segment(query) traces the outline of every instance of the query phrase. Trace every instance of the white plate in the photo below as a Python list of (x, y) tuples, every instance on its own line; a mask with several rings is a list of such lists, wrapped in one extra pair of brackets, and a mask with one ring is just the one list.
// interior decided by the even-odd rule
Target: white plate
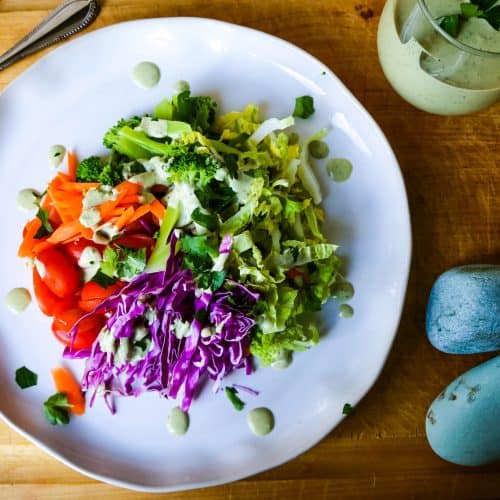
[[(30, 274), (16, 254), (21, 228), (28, 216), (15, 210), (16, 191), (26, 187), (42, 188), (53, 174), (46, 159), (48, 146), (63, 143), (83, 156), (102, 151), (102, 134), (120, 117), (146, 112), (164, 97), (171, 95), (175, 81), (188, 80), (194, 93), (214, 95), (224, 111), (241, 108), (251, 101), (262, 106), (267, 116), (287, 116), (293, 109), (295, 96), (313, 95), (317, 112), (299, 128), (306, 134), (326, 125), (332, 127), (327, 139), (333, 156), (348, 157), (355, 166), (350, 181), (337, 185), (327, 177), (322, 161), (317, 163), (327, 214), (326, 232), (348, 259), (348, 277), (356, 287), (354, 319), (337, 321), (337, 305), (330, 302), (318, 320), (324, 335), (319, 347), (297, 356), (289, 370), (259, 369), (250, 379), (241, 374), (232, 375), (228, 382), (242, 382), (261, 391), (257, 398), (247, 397), (247, 408), (241, 413), (235, 412), (222, 393), (214, 396), (208, 386), (191, 408), (191, 429), (184, 438), (174, 438), (165, 431), (165, 418), (172, 403), (152, 394), (118, 402), (118, 414), (112, 417), (101, 402), (65, 427), (53, 427), (45, 421), (41, 404), (54, 390), (49, 370), (60, 362), (60, 347), (51, 336), (48, 319), (32, 304), (27, 312), (17, 317), (0, 307), (0, 411), (5, 421), (53, 456), (84, 474), (120, 486), (146, 491), (169, 491), (226, 483), (281, 464), (313, 446), (341, 421), (344, 402), (355, 405), (374, 383), (383, 365), (397, 329), (407, 283), (411, 246), (407, 199), (399, 167), (387, 141), (371, 117), (327, 67), (290, 43), (253, 30), (211, 20), (191, 18), (168, 18), (130, 22), (95, 31), (52, 52), (15, 80), (0, 96), (0, 191), (3, 241), (0, 250), (0, 296), (4, 296), (13, 286), (31, 286)], [(258, 406), (270, 406), (276, 417), (276, 429), (264, 439), (253, 436), (246, 425), (246, 410)], [(130, 77), (132, 66), (143, 60), (154, 61), (162, 69), (161, 85), (149, 92), (135, 87)], [(39, 374), (38, 386), (22, 391), (14, 383), (14, 371), (23, 364)]]

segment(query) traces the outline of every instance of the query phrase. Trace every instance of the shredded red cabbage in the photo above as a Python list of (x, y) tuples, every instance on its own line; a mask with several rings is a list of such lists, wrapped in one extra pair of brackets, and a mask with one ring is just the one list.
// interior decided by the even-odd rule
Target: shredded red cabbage
[[(82, 390), (92, 391), (90, 406), (98, 392), (104, 391), (106, 403), (113, 413), (113, 407), (109, 395), (137, 396), (146, 391), (158, 391), (163, 397), (174, 398), (183, 393), (181, 407), (184, 412), (188, 410), (201, 379), (206, 376), (215, 381), (215, 388), (219, 387), (222, 379), (233, 370), (243, 368), (249, 375), (252, 371), (251, 357), (249, 352), (250, 334), (255, 322), (249, 315), (259, 296), (237, 282), (226, 279), (222, 288), (215, 292), (197, 289), (191, 270), (182, 268), (182, 253), (175, 253), (177, 237), (175, 231), (170, 238), (170, 254), (164, 271), (149, 274), (145, 273), (135, 278), (115, 295), (102, 302), (95, 310), (83, 318), (105, 311), (107, 317), (106, 328), (112, 336), (112, 348), (103, 350), (99, 338), (94, 342), (91, 352), (75, 352), (69, 347), (64, 355), (71, 358), (88, 356), (82, 382)], [(120, 341), (131, 349), (141, 344), (141, 340), (132, 345), (138, 327), (147, 329), (149, 342), (145, 353), (134, 362), (117, 354)], [(177, 338), (175, 324), (180, 321), (191, 325), (187, 336)], [(226, 250), (233, 242), (227, 239), (220, 245)], [(71, 330), (74, 337), (78, 325)]]

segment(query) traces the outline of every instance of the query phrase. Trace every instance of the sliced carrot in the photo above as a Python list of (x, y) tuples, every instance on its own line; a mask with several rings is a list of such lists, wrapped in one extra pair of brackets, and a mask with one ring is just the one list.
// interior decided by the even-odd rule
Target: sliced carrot
[(151, 211), (151, 207), (150, 204), (144, 204), (137, 208), (129, 221), (129, 223), (133, 222), (139, 219)]
[(122, 205), (129, 205), (136, 204), (140, 202), (140, 195), (136, 194), (129, 194), (120, 199), (119, 204)]
[(73, 181), (76, 180), (76, 172), (78, 163), (77, 158), (75, 153), (69, 150), (67, 152), (67, 160), (68, 174), (69, 178)]
[(52, 370), (52, 375), (57, 391), (65, 394), (70, 405), (72, 405), (69, 410), (76, 415), (83, 415), (85, 412), (85, 399), (82, 393), (80, 384), (79, 383), (70, 371), (62, 367), (59, 367)]
[(64, 191), (77, 192), (84, 192), (89, 190), (90, 189), (99, 187), (100, 184), (95, 182), (66, 182), (60, 186), (60, 189)]
[(40, 219), (34, 218), (26, 223), (23, 232), (23, 239), (20, 246), (18, 250), (18, 257), (29, 257), (33, 256), (33, 247), (40, 241), (34, 238), (36, 234), (42, 225)]
[(48, 248), (55, 246), (50, 242), (45, 239), (43, 240), (38, 240), (38, 243), (37, 243), (33, 246), (32, 251), (33, 256), (37, 255)]
[(52, 233), (47, 240), (51, 243), (55, 244), (59, 243), (63, 243), (72, 238), (83, 233), (86, 228), (77, 219), (62, 224)]
[(159, 201), (155, 200), (150, 203), (151, 210), (150, 208), (151, 213), (155, 216), (159, 223), (163, 220), (165, 213), (165, 208), (163, 204)]
[(123, 181), (123, 182), (119, 184), (114, 188), (116, 189), (118, 193), (126, 193), (130, 195), (134, 194), (138, 194), (141, 191), (142, 187), (140, 184), (131, 182), (129, 181)]
[(130, 219), (134, 213), (134, 208), (130, 206), (126, 209), (123, 213), (114, 223), (118, 230), (121, 230), (130, 220)]

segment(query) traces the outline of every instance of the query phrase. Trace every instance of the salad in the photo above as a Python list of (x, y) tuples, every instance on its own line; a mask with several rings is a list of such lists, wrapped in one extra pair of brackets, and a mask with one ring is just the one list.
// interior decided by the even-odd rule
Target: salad
[(67, 152), (68, 172), (58, 171), (36, 202), (37, 215), (25, 225), (18, 255), (33, 262), (33, 289), (41, 311), (52, 318), (52, 332), (64, 346), (64, 358), (83, 358), (87, 361), (80, 388), (90, 397), (90, 406), (99, 394), (114, 413), (113, 395), (137, 396), (146, 391), (158, 391), (162, 397), (181, 399), (181, 409), (187, 412), (203, 379), (213, 379), (215, 392), (222, 387), (224, 377), (236, 369), (250, 375), (256, 367), (282, 362), (294, 352), (306, 350), (320, 341), (315, 324), (302, 322), (305, 313), (319, 311), (332, 294), (334, 285), (342, 279), (335, 245), (327, 241), (320, 228), (323, 217), (320, 188), (309, 163), (309, 144), (326, 136), (326, 129), (303, 141), (291, 130), (296, 118), (306, 119), (314, 110), (311, 96), (297, 98), (293, 117), (262, 119), (258, 108), (250, 103), (244, 110), (216, 116), (217, 105), (209, 96), (192, 96), (188, 88), (169, 99), (162, 100), (150, 114), (121, 119), (104, 134), (103, 144), (110, 150), (106, 157), (91, 156), (78, 161), (73, 153)]

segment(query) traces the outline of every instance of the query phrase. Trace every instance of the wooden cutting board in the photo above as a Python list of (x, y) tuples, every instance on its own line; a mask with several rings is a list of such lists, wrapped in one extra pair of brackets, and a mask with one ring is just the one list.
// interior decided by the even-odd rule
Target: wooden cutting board
[[(411, 207), (414, 242), (414, 255), (405, 308), (396, 340), (384, 370), (377, 383), (352, 415), (313, 449), (285, 465), (239, 482), (214, 488), (164, 495), (170, 499), (247, 499), (412, 498), (500, 498), (500, 464), (478, 468), (465, 468), (446, 463), (433, 454), (426, 442), (424, 421), (427, 408), (439, 391), (460, 373), (492, 356), (450, 356), (436, 351), (427, 342), (424, 327), (425, 308), (429, 290), (438, 274), (450, 267), (468, 263), (500, 263), (500, 106), (467, 117), (438, 117), (418, 111), (405, 102), (392, 90), (382, 74), (376, 54), (376, 30), (384, 0), (268, 0), (184, 0), (153, 1), (141, 0), (106, 0), (93, 29), (131, 19), (167, 16), (197, 16), (215, 18), (252, 27), (281, 37), (303, 48), (328, 65), (372, 114), (386, 134), (401, 164)], [(100, 498), (148, 498), (152, 495), (129, 492), (88, 479), (55, 461), (0, 422), (0, 498)], [(0, 53), (10, 47), (58, 4), (58, 0), (0, 0)], [(0, 90), (4, 87), (51, 48), (0, 72)]]

